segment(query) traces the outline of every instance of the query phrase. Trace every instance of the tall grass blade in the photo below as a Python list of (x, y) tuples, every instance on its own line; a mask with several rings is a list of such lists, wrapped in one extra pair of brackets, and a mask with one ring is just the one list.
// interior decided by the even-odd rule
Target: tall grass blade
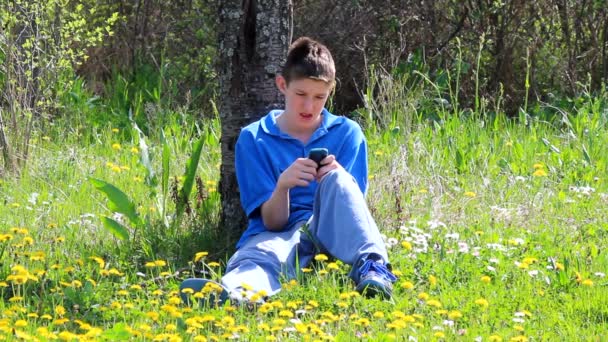
[(161, 177), (162, 205), (163, 213), (166, 213), (166, 200), (168, 197), (168, 193), (169, 189), (168, 189), (170, 169), (170, 148), (163, 131), (161, 135), (162, 143), (162, 173)]
[(184, 183), (179, 193), (177, 206), (176, 211), (176, 217), (178, 221), (181, 216), (184, 212), (188, 199), (193, 187), (197, 168), (200, 158), (204, 141), (203, 138), (201, 138), (195, 143), (192, 154), (189, 159), (187, 163), (184, 178)]

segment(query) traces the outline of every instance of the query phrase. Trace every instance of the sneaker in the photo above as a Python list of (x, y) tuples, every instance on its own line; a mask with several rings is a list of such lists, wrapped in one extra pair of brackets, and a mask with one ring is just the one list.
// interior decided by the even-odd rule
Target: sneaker
[(393, 283), (396, 281), (397, 277), (390, 272), (390, 265), (385, 265), (384, 260), (378, 254), (372, 253), (359, 262), (358, 273), (359, 274), (356, 289), (361, 294), (369, 298), (379, 296), (385, 299), (391, 299), (392, 297)]
[(202, 308), (218, 307), (223, 305), (229, 298), (229, 294), (227, 290), (223, 285), (211, 280), (199, 278), (191, 278), (183, 281), (180, 286), (179, 289), (180, 296), (183, 302), (188, 305), (192, 305), (193, 298), (198, 299), (199, 305)]

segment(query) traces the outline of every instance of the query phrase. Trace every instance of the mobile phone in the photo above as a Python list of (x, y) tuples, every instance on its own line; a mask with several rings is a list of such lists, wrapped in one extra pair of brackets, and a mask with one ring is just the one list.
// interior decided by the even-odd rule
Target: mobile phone
[(320, 163), (328, 154), (328, 149), (324, 148), (312, 148), (309, 153), (308, 158), (316, 162), (318, 166), (319, 167), (320, 167)]

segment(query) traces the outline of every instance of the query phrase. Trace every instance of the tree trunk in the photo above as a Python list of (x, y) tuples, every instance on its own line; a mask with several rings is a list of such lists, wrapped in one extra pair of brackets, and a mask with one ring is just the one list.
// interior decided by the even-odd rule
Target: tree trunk
[(222, 200), (221, 229), (226, 239), (224, 243), (228, 246), (234, 244), (246, 226), (246, 218), (240, 203), (240, 198), (234, 164), (234, 147), (241, 128), (264, 115), (269, 109), (283, 107), (282, 98), (274, 83), (275, 75), (279, 73), (291, 41), (292, 23), (292, 0), (222, 0), (219, 9), (219, 21), (218, 42), (220, 94), (219, 107), (221, 126), (221, 149), (222, 155), (220, 189)]

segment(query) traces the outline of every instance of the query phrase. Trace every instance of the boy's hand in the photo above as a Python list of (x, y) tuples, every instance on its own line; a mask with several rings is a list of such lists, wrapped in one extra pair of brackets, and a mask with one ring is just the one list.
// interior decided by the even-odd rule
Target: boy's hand
[(317, 172), (316, 177), (315, 177), (317, 181), (320, 181), (326, 174), (332, 170), (342, 168), (342, 167), (337, 161), (335, 157), (335, 156), (330, 154), (326, 157), (320, 162), (320, 167)]
[(317, 164), (313, 160), (306, 158), (298, 158), (281, 174), (278, 180), (277, 187), (288, 190), (296, 186), (308, 186), (309, 183), (317, 177)]

